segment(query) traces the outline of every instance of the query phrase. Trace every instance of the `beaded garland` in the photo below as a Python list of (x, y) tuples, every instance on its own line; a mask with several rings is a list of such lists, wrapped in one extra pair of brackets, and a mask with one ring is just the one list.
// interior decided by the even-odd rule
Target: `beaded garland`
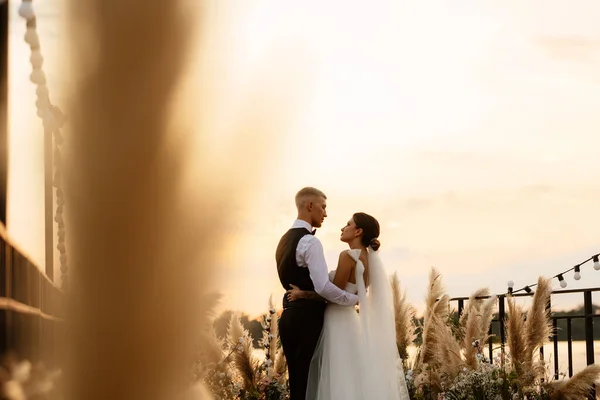
[(62, 160), (60, 147), (64, 141), (60, 131), (65, 122), (65, 116), (58, 107), (52, 105), (43, 66), (44, 59), (41, 53), (39, 37), (37, 31), (36, 17), (31, 0), (23, 0), (19, 9), (19, 14), (26, 22), (27, 28), (24, 39), (31, 49), (30, 61), (32, 68), (30, 79), (36, 86), (36, 99), (37, 116), (41, 119), (46, 134), (53, 134), (53, 187), (55, 188), (57, 205), (54, 220), (57, 224), (58, 228), (57, 234), (58, 240), (57, 248), (60, 254), (60, 266), (62, 285), (64, 289), (67, 284), (67, 271), (66, 236), (65, 225), (63, 217), (65, 201), (64, 193), (62, 189)]

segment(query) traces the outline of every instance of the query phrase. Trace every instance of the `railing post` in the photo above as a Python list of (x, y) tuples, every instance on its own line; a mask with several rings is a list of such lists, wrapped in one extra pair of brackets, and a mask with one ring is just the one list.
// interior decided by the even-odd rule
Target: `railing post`
[[(558, 338), (557, 319), (553, 315), (551, 308), (551, 296), (546, 305), (546, 309), (548, 314), (552, 321), (552, 335), (553, 349), (554, 371), (554, 377), (557, 381), (559, 377), (559, 368), (558, 363), (559, 365), (558, 354)], [(543, 359), (543, 346), (540, 348), (542, 349), (541, 354)]]
[(587, 290), (584, 293), (584, 303), (585, 325), (586, 356), (587, 361), (587, 365), (595, 364), (594, 355), (594, 343), (593, 320), (593, 316), (592, 295), (591, 291)]
[(559, 378), (559, 370), (558, 343), (558, 338), (557, 319), (552, 317), (553, 337), (554, 359), (554, 372), (555, 370), (554, 376), (557, 381)]
[(568, 365), (568, 369), (569, 377), (573, 377), (573, 370), (572, 349), (572, 321), (570, 317), (568, 317), (567, 320), (567, 339)]
[(463, 312), (464, 308), (464, 301), (463, 299), (459, 299), (458, 302), (458, 317), (460, 318)]
[(493, 340), (492, 336), (493, 332), (492, 325), (493, 327), (493, 320), (491, 324), (490, 322), (490, 326), (488, 334), (490, 335), (490, 338), (488, 339), (489, 359), (490, 364), (493, 364)]
[(504, 324), (505, 318), (505, 296), (500, 294), (499, 299), (499, 313), (498, 317), (500, 325), (501, 352), (502, 361), (503, 359), (504, 361), (505, 353), (505, 340), (506, 342), (505, 333), (505, 328)]
[[(543, 363), (544, 359), (544, 350), (543, 346), (544, 345), (540, 346), (540, 359)], [(548, 312), (551, 308), (551, 298), (549, 298), (545, 308)]]

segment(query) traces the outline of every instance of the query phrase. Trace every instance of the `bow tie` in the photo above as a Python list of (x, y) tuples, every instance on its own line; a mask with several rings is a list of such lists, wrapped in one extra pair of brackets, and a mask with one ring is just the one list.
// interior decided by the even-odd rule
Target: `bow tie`
[(315, 235), (316, 231), (316, 229), (315, 229), (310, 233), (313, 235)]

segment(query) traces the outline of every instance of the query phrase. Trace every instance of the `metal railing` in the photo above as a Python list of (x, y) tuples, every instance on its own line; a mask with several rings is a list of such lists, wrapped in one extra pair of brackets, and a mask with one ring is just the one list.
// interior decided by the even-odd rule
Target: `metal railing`
[[(582, 293), (583, 297), (584, 309), (584, 314), (563, 316), (556, 316), (550, 311), (550, 317), (552, 322), (553, 332), (552, 340), (553, 346), (554, 375), (555, 379), (559, 379), (559, 355), (558, 340), (559, 336), (558, 327), (558, 322), (562, 320), (566, 320), (566, 334), (568, 369), (568, 377), (573, 376), (572, 320), (584, 319), (584, 325), (586, 352), (586, 364), (590, 365), (595, 363), (594, 348), (594, 330), (593, 328), (594, 318), (600, 318), (600, 314), (594, 314), (592, 299), (592, 293), (600, 291), (600, 288), (589, 288), (587, 289), (565, 290), (553, 291), (551, 298), (558, 295)], [(499, 339), (502, 352), (506, 343), (505, 320), (506, 314), (505, 310), (506, 302), (506, 295), (498, 295), (498, 314), (492, 321), (490, 328), (490, 333), (499, 332)], [(469, 297), (456, 297), (449, 300), (456, 301), (458, 305), (458, 315), (460, 316), (464, 310), (465, 302)], [(490, 363), (494, 363), (493, 351), (494, 341), (498, 336), (492, 336), (488, 341), (489, 357)], [(535, 293), (516, 293), (511, 296), (518, 297), (529, 297)], [(547, 306), (551, 311), (551, 299)], [(543, 347), (540, 351), (543, 357)], [(494, 329), (497, 325), (498, 329)]]
[(0, 226), (0, 354), (14, 353), (20, 358), (28, 359), (33, 362), (42, 361), (47, 365), (57, 365), (61, 354), (60, 347), (62, 342), (63, 294), (61, 290), (9, 240), (4, 228)]

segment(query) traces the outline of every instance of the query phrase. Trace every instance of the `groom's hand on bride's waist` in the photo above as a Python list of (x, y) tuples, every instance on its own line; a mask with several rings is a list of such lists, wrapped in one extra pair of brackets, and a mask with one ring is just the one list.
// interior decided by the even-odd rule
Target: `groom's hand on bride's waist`
[(305, 291), (294, 285), (290, 284), (291, 289), (286, 291), (287, 300), (291, 302), (296, 300), (303, 299), (321, 301), (325, 302), (325, 299), (313, 291)]
[(298, 287), (294, 285), (290, 284), (290, 287), (292, 287), (292, 289), (286, 291), (287, 299), (291, 302), (300, 299), (304, 298), (304, 292)]

